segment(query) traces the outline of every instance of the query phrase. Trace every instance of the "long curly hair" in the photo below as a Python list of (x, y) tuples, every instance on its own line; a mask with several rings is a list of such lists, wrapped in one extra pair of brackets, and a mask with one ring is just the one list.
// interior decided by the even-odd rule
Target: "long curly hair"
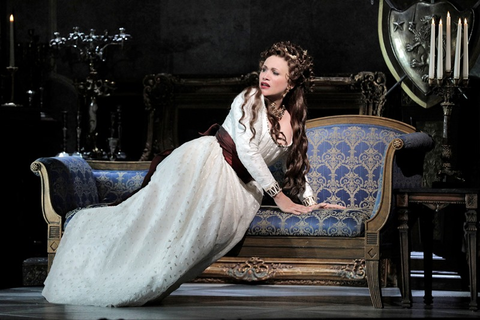
[[(268, 49), (261, 53), (259, 68), (261, 69), (266, 59), (271, 56), (277, 56), (285, 59), (288, 64), (289, 70), (288, 78), (290, 84), (293, 88), (287, 93), (283, 99), (283, 103), (291, 116), (291, 124), (293, 131), (293, 137), (292, 146), (287, 157), (283, 191), (292, 198), (297, 197), (303, 193), (305, 186), (305, 175), (310, 170), (310, 166), (307, 156), (308, 141), (306, 135), (307, 106), (305, 97), (305, 93), (312, 90), (314, 76), (313, 67), (313, 60), (306, 50), (302, 49), (299, 45), (294, 44), (289, 41), (275, 43)], [(255, 130), (253, 124), (256, 120), (258, 116), (258, 112), (262, 105), (261, 99), (262, 95), (258, 84), (247, 89), (245, 93), (246, 98), (252, 90), (257, 89), (255, 96), (255, 101), (250, 122), (250, 126), (253, 136), (255, 136)], [(267, 114), (271, 124), (271, 135), (277, 140), (285, 140), (284, 135), (280, 131), (280, 125), (277, 119), (267, 107)]]

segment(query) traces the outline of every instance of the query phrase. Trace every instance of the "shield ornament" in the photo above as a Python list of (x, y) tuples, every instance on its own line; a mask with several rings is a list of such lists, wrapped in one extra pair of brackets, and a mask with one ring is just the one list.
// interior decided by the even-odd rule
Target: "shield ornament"
[[(435, 19), (436, 25), (441, 18), (446, 29), (446, 16), (449, 11), (451, 18), (451, 53), (452, 69), (455, 52), (457, 26), (459, 18), (467, 19), (469, 27), (469, 62), (470, 68), (474, 65), (480, 51), (478, 38), (475, 36), (477, 27), (474, 20), (475, 16), (473, 9), (459, 10), (449, 2), (443, 1), (436, 3), (419, 2), (412, 5), (407, 9), (403, 11), (391, 7), (382, 0), (379, 3), (378, 31), (380, 44), (383, 56), (391, 73), (397, 81), (404, 77), (401, 85), (406, 94), (415, 102), (426, 109), (440, 103), (441, 98), (434, 94), (428, 83), (428, 72), (430, 61), (429, 57), (430, 51), (431, 19)], [(445, 46), (446, 31), (444, 30), (443, 46)], [(444, 57), (443, 62), (448, 57)]]

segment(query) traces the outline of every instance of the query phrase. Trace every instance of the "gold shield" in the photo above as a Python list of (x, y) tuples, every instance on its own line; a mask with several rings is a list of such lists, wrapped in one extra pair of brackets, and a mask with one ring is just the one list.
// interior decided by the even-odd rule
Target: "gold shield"
[(425, 108), (433, 106), (440, 102), (441, 98), (434, 94), (428, 83), (428, 77), (431, 25), (432, 17), (437, 21), (441, 20), (446, 21), (447, 11), (451, 15), (452, 54), (450, 59), (454, 59), (456, 40), (457, 20), (466, 18), (469, 24), (469, 46), (471, 53), (469, 57), (470, 66), (473, 66), (478, 56), (478, 40), (471, 36), (476, 28), (474, 18), (474, 12), (471, 8), (460, 12), (451, 2), (444, 1), (433, 3), (417, 2), (404, 11), (391, 7), (383, 0), (379, 3), (378, 31), (380, 44), (383, 56), (391, 73), (398, 82), (403, 77), (402, 88), (414, 102)]

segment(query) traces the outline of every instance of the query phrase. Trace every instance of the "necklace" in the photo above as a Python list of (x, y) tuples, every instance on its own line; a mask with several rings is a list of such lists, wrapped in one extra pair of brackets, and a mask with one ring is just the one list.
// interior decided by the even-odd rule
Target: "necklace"
[(278, 121), (281, 120), (286, 110), (285, 106), (283, 105), (277, 107), (275, 102), (274, 102), (270, 104), (270, 109), (272, 114)]

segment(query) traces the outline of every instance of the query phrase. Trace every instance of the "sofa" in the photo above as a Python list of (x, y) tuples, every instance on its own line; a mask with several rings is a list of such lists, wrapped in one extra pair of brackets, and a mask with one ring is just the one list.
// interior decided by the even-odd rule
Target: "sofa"
[[(266, 198), (264, 203), (249, 226), (244, 238), (233, 250), (206, 269), (195, 281), (200, 282), (235, 282), (252, 283), (368, 286), (373, 306), (378, 309), (383, 307), (381, 288), (386, 285), (382, 278), (387, 272), (383, 264), (389, 257), (395, 257), (395, 235), (396, 225), (393, 208), (392, 188), (420, 186), (422, 181), (421, 173), (424, 154), (432, 148), (434, 142), (427, 133), (417, 132), (414, 127), (396, 120), (372, 115), (342, 115), (311, 119), (307, 121), (308, 155), (311, 167), (308, 177), (319, 201), (345, 205), (345, 210), (320, 210), (300, 216), (283, 213)], [(76, 208), (111, 203), (126, 197), (140, 187), (150, 165), (149, 161), (120, 162), (112, 161), (88, 161), (78, 157), (44, 157), (32, 162), (31, 170), (41, 178), (42, 188), (42, 211), (48, 227), (48, 263), (50, 267), (61, 238), (66, 215)], [(278, 164), (271, 167), (272, 173), (282, 182)]]

